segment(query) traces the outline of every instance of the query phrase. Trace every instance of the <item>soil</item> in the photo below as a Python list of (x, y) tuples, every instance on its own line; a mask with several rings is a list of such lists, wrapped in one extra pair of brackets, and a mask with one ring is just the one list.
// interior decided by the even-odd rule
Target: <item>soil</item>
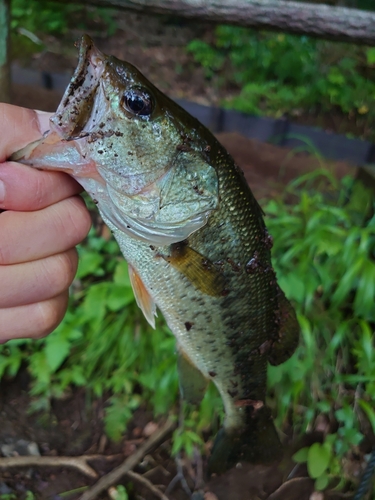
[[(123, 461), (148, 435), (150, 427), (157, 428), (162, 422), (152, 422), (152, 417), (144, 408), (137, 411), (121, 443), (111, 443), (104, 435), (102, 421), (105, 398), (88, 403), (84, 390), (78, 390), (62, 401), (53, 400), (50, 412), (29, 415), (28, 410), (31, 400), (28, 390), (28, 373), (23, 369), (15, 379), (3, 379), (0, 385), (0, 445), (21, 446), (20, 440), (27, 444), (34, 443), (43, 456), (76, 456), (84, 454), (98, 454), (103, 456), (91, 463), (100, 478)], [(208, 29), (207, 25), (177, 24), (168, 18), (142, 17), (128, 13), (119, 17), (119, 29), (115, 36), (108, 39), (97, 39), (99, 48), (134, 63), (160, 88), (174, 97), (182, 97), (206, 104), (216, 104), (221, 97), (220, 92), (210, 87), (185, 50), (188, 41)], [(190, 498), (205, 500), (314, 500), (350, 498), (338, 492), (314, 493), (313, 481), (309, 479), (305, 467), (295, 467), (289, 457), (298, 445), (294, 443), (281, 464), (247, 466), (240, 469), (234, 469), (223, 475), (202, 483), (199, 479), (199, 465), (206, 457), (194, 461), (183, 460), (185, 477), (191, 490), (197, 489), (195, 496), (189, 496), (179, 482), (167, 497), (173, 500), (182, 500)], [(242, 168), (249, 183), (257, 198), (281, 196), (290, 180), (301, 174), (321, 166), (316, 158), (302, 153), (295, 156), (290, 150), (248, 139), (238, 134), (219, 134), (218, 138)], [(77, 499), (84, 488), (93, 485), (95, 480), (89, 479), (76, 470), (67, 468), (28, 467), (21, 469), (0, 469), (0, 494), (14, 494), (16, 498), (25, 499), (27, 491), (32, 491), (37, 499)], [(163, 492), (177, 473), (176, 464), (170, 457), (170, 441), (166, 442), (145, 458), (134, 471), (144, 475)], [(79, 33), (74, 33), (61, 41), (56, 39), (50, 40), (55, 52), (45, 52), (28, 62), (32, 67), (52, 71), (74, 69), (76, 62), (76, 51), (67, 46)], [(50, 111), (55, 110), (61, 97), (59, 92), (20, 85), (13, 85), (13, 104)], [(130, 499), (155, 499), (155, 495), (147, 488), (125, 477), (122, 481), (130, 492)], [(355, 175), (355, 168), (342, 162), (325, 164), (338, 178), (348, 174)], [(320, 440), (322, 435), (316, 434), (299, 443), (300, 448), (313, 440)], [(361, 474), (360, 462), (352, 461), (353, 476)], [(108, 491), (99, 498), (116, 498)]]

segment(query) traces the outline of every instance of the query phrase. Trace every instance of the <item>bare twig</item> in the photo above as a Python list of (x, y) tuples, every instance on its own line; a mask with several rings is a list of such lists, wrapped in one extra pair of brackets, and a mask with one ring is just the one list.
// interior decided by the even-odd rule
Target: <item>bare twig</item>
[(138, 482), (148, 489), (156, 496), (162, 500), (169, 500), (167, 496), (158, 488), (150, 481), (145, 477), (132, 471), (127, 471), (126, 476), (133, 480)]
[(29, 467), (67, 467), (76, 469), (86, 476), (93, 478), (97, 477), (96, 471), (88, 465), (88, 461), (98, 458), (107, 458), (100, 455), (84, 455), (76, 457), (67, 457), (63, 456), (59, 457), (39, 456), (20, 456), (0, 458), (0, 468)]
[(152, 434), (150, 438), (119, 466), (104, 476), (92, 487), (85, 492), (80, 498), (80, 500), (94, 500), (100, 493), (116, 483), (126, 474), (135, 467), (150, 450), (164, 441), (169, 434), (173, 431), (176, 425), (172, 420), (168, 420), (163, 427)]

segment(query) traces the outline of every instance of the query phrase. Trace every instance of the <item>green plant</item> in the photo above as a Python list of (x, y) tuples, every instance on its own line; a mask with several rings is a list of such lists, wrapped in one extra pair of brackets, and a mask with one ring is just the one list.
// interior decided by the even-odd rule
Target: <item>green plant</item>
[[(322, 444), (318, 443), (296, 455), (296, 461), (306, 461), (317, 488), (324, 488), (332, 479), (342, 476), (342, 461), (361, 441), (367, 429), (361, 423), (367, 420), (375, 431), (375, 414), (370, 404), (375, 396), (375, 364), (373, 340), (375, 321), (375, 217), (372, 195), (360, 184), (348, 179), (337, 182), (329, 174), (319, 171), (296, 180), (286, 190), (287, 202), (281, 198), (263, 203), (268, 227), (274, 238), (273, 260), (280, 284), (296, 308), (301, 328), (301, 341), (296, 353), (285, 363), (277, 367), (269, 367), (269, 405), (275, 410), (277, 423), (280, 428), (293, 424), (293, 433), (298, 436), (312, 429), (318, 415), (324, 415), (330, 424)], [(0, 376), (15, 376), (22, 364), (27, 363), (32, 379), (33, 410), (48, 409), (51, 398), (64, 396), (74, 386), (84, 386), (88, 395), (108, 398), (105, 419), (106, 432), (114, 439), (121, 437), (134, 410), (141, 405), (146, 406), (157, 415), (175, 411), (178, 400), (178, 382), (175, 354), (175, 340), (162, 319), (158, 319), (155, 331), (146, 323), (134, 300), (127, 272), (127, 266), (120, 254), (116, 242), (98, 236), (93, 229), (86, 242), (79, 247), (80, 261), (77, 279), (73, 284), (69, 310), (62, 324), (47, 338), (36, 342), (16, 340), (0, 347)], [(215, 432), (223, 415), (221, 399), (214, 386), (210, 385), (201, 405), (197, 408), (184, 407), (184, 425), (174, 435), (173, 453), (183, 450), (191, 454), (195, 446), (202, 445), (202, 436)]]
[(278, 425), (292, 417), (294, 433), (298, 435), (312, 428), (318, 415), (326, 415), (328, 422), (337, 426), (337, 432), (327, 435), (323, 444), (317, 443), (296, 455), (296, 461), (306, 461), (310, 475), (317, 481), (316, 487), (323, 490), (331, 479), (342, 475), (342, 458), (363, 440), (363, 429), (357, 415), (366, 415), (374, 427), (375, 416), (369, 403), (375, 396), (375, 372), (373, 334), (375, 322), (375, 220), (372, 195), (360, 184), (345, 178), (340, 184), (324, 173), (325, 181), (319, 190), (315, 188), (319, 173), (314, 173), (294, 182), (288, 191), (288, 196), (293, 196), (296, 203), (286, 204), (279, 200), (269, 201), (264, 208), (269, 217), (268, 226), (275, 242), (273, 257), (280, 285), (295, 305), (301, 329), (301, 342), (296, 354), (280, 367), (269, 367), (269, 384), (278, 412)]
[(13, 52), (18, 56), (21, 54), (29, 54), (43, 50), (45, 47), (43, 41), (45, 35), (54, 35), (60, 37), (69, 33), (72, 28), (86, 30), (93, 26), (97, 29), (101, 30), (109, 36), (113, 34), (116, 30), (116, 26), (115, 15), (113, 10), (101, 7), (94, 7), (80, 4), (55, 2), (50, 0), (12, 0), (11, 5), (11, 23)]
[(244, 28), (228, 26), (217, 26), (213, 41), (194, 40), (186, 48), (204, 68), (207, 76), (220, 87), (237, 88), (237, 94), (223, 101), (224, 106), (254, 114), (267, 114), (279, 116), (285, 113), (293, 114), (316, 109), (323, 111), (337, 110), (346, 115), (368, 115), (374, 118), (375, 114), (373, 103), (375, 95), (374, 69), (374, 49), (314, 40), (304, 36), (298, 36), (257, 32)]

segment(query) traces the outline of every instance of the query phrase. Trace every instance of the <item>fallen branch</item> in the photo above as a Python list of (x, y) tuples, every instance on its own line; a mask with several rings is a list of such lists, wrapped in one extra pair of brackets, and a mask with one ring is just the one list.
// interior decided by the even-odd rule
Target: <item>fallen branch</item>
[[(201, 21), (206, 21), (244, 26), (256, 29), (265, 29), (329, 39), (337, 41), (346, 41), (354, 43), (373, 45), (375, 41), (375, 12), (371, 12), (357, 9), (303, 2), (279, 0), (80, 0), (80, 3), (94, 4), (107, 7), (112, 7), (150, 14), (160, 14), (184, 17)], [(58, 0), (63, 3), (77, 1), (75, 0)]]
[(37, 456), (20, 456), (0, 458), (0, 468), (29, 467), (65, 467), (77, 469), (83, 474), (92, 478), (97, 478), (98, 475), (94, 469), (88, 465), (88, 461), (90, 461), (99, 458), (108, 458), (101, 455), (83, 455), (81, 456), (73, 457), (59, 456), (61, 457)]
[(162, 500), (169, 500), (167, 496), (158, 488), (150, 481), (145, 477), (132, 471), (127, 471), (126, 476), (133, 480), (138, 482), (148, 489), (156, 496)]
[(149, 439), (143, 444), (130, 456), (120, 465), (104, 476), (94, 485), (90, 488), (81, 496), (79, 500), (94, 500), (105, 490), (117, 483), (121, 478), (134, 468), (142, 459), (149, 452), (155, 447), (164, 441), (169, 434), (173, 431), (176, 426), (176, 423), (169, 419), (162, 428), (153, 433)]

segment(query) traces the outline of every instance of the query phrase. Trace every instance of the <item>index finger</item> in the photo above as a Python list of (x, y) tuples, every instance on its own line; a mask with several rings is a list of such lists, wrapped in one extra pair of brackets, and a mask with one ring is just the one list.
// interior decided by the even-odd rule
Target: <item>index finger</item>
[(38, 210), (81, 192), (82, 188), (71, 178), (65, 174), (57, 172), (42, 172), (14, 162), (5, 161), (11, 154), (31, 142), (41, 138), (42, 134), (49, 128), (49, 113), (37, 112), (33, 110), (5, 104), (0, 104), (0, 188), (0, 209), (23, 211)]

